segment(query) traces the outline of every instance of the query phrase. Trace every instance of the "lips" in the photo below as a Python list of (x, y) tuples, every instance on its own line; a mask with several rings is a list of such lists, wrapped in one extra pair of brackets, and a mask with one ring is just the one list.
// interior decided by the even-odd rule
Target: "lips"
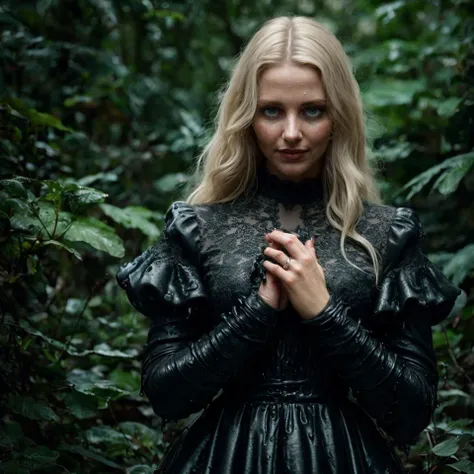
[(283, 149), (278, 151), (281, 153), (288, 154), (301, 154), (307, 151), (308, 150), (300, 149)]
[(280, 156), (281, 157), (286, 160), (299, 160), (303, 158), (307, 150), (291, 150), (287, 149), (289, 150), (279, 150), (278, 152)]

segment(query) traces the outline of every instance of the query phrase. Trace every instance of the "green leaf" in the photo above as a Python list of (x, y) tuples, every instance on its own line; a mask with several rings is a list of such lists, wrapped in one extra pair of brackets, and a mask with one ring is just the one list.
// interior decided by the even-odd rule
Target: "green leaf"
[(74, 391), (67, 394), (64, 399), (64, 402), (70, 413), (78, 419), (85, 419), (90, 418), (96, 416), (98, 408), (97, 400), (94, 396), (90, 395), (86, 395), (80, 392)]
[(461, 180), (463, 179), (474, 164), (474, 152), (472, 152), (467, 154), (458, 156), (455, 164), (439, 176), (433, 185), (432, 190), (438, 190), (441, 194), (446, 195), (450, 194), (456, 190)]
[(447, 467), (448, 466), (459, 472), (461, 472), (467, 474), (474, 474), (474, 463), (466, 459), (455, 462), (455, 463), (451, 464), (447, 464)]
[(50, 450), (47, 446), (36, 446), (25, 449), (22, 454), (23, 462), (28, 468), (33, 470), (43, 468), (43, 469), (56, 463), (57, 458), (59, 457), (59, 452)]
[(168, 193), (176, 191), (176, 190), (187, 182), (189, 178), (188, 176), (182, 173), (171, 173), (173, 174), (168, 174), (157, 180), (153, 184), (158, 191), (162, 193)]
[(450, 438), (438, 444), (432, 448), (432, 452), (436, 455), (440, 457), (448, 457), (454, 455), (458, 451), (459, 447), (459, 441), (456, 436), (456, 438)]
[(28, 194), (22, 182), (15, 178), (7, 179), (0, 180), (0, 185), (7, 191), (10, 196), (14, 197), (18, 197), (24, 199), (28, 199)]
[(41, 225), (38, 219), (30, 214), (15, 214), (10, 218), (11, 228), (21, 232), (29, 236), (34, 237), (41, 235), (44, 230)]
[(90, 449), (87, 449), (81, 446), (74, 445), (70, 445), (65, 443), (61, 443), (58, 447), (59, 450), (71, 452), (79, 455), (82, 457), (92, 459), (110, 467), (123, 471), (122, 466), (106, 458), (100, 454)]
[(31, 123), (37, 126), (49, 126), (57, 129), (63, 131), (74, 132), (74, 130), (63, 125), (61, 121), (57, 118), (53, 116), (46, 113), (41, 113), (34, 109), (27, 106), (24, 102), (17, 98), (10, 97), (4, 101), (8, 104), (8, 105), (19, 113), (26, 118), (31, 121)]
[[(110, 399), (116, 399), (126, 393), (109, 380), (107, 380), (94, 373), (80, 369), (75, 369), (69, 373), (67, 377), (68, 382), (71, 383), (76, 390), (86, 395), (94, 395), (102, 398), (107, 401)], [(103, 408), (101, 405), (99, 408)]]
[(17, 395), (10, 394), (8, 400), (8, 406), (13, 413), (17, 414), (29, 419), (36, 420), (59, 421), (59, 418), (51, 408), (45, 404), (31, 397), (24, 397)]
[(94, 98), (89, 96), (82, 95), (78, 95), (69, 98), (64, 101), (64, 106), (67, 107), (71, 107), (77, 104), (90, 104), (94, 102)]
[(92, 175), (85, 176), (81, 178), (76, 181), (78, 185), (84, 186), (88, 186), (97, 181), (104, 183), (118, 182), (118, 177), (116, 173), (112, 172), (99, 172), (99, 173)]
[(70, 253), (74, 255), (78, 260), (82, 260), (82, 257), (78, 251), (71, 247), (63, 243), (56, 240), (46, 240), (41, 243), (41, 246), (45, 246), (52, 245), (68, 251)]
[(120, 238), (111, 227), (95, 218), (91, 217), (80, 217), (74, 222), (63, 237), (69, 241), (81, 241), (86, 243), (97, 250), (105, 252), (117, 258), (122, 258), (125, 252), (122, 240)]
[(168, 10), (160, 9), (157, 9), (148, 11), (144, 14), (144, 19), (160, 18), (170, 18), (174, 20), (183, 21), (185, 18), (183, 14), (179, 12)]
[(86, 437), (89, 443), (94, 444), (104, 444), (102, 443), (113, 445), (125, 446), (125, 447), (129, 446), (129, 436), (125, 435), (114, 429), (108, 426), (102, 425), (104, 426), (96, 426), (89, 429), (85, 432)]
[(127, 228), (135, 228), (140, 230), (151, 239), (157, 239), (161, 233), (158, 228), (154, 223), (149, 220), (152, 218), (157, 219), (157, 214), (143, 207), (132, 206), (122, 209), (109, 204), (99, 205), (105, 214), (119, 224)]
[(81, 209), (87, 206), (95, 204), (102, 203), (108, 195), (96, 189), (71, 183), (65, 186), (63, 194), (64, 198), (71, 208), (73, 213), (77, 213)]
[(162, 442), (162, 432), (154, 429), (152, 429), (147, 426), (137, 422), (123, 422), (119, 424), (119, 426), (123, 432), (129, 436), (132, 441), (139, 445), (141, 445), (151, 450), (158, 444)]
[(107, 343), (103, 342), (94, 346), (94, 350), (88, 351), (91, 355), (92, 354), (109, 357), (113, 357), (126, 358), (132, 359), (136, 357), (138, 353), (136, 349), (128, 349), (128, 352), (124, 352), (120, 350), (116, 349), (111, 349)]
[(451, 278), (454, 284), (459, 285), (474, 271), (474, 244), (469, 244), (454, 254), (449, 262), (442, 268), (447, 277)]
[(146, 465), (136, 465), (126, 469), (126, 474), (153, 474), (154, 470), (150, 467)]
[(115, 382), (117, 386), (121, 388), (130, 392), (139, 392), (140, 388), (140, 377), (139, 373), (135, 371), (125, 370), (120, 369), (120, 367), (116, 367), (114, 370), (109, 373), (109, 379)]
[(40, 224), (41, 234), (56, 241), (54, 238), (64, 233), (64, 232), (71, 223), (73, 217), (69, 212), (59, 211), (58, 205), (54, 205), (48, 202), (39, 201), (35, 203), (31, 203), (31, 207), (36, 209), (36, 213), (38, 216), (38, 221)]
[[(134, 359), (137, 355), (137, 349), (128, 349), (128, 352), (112, 349), (105, 343), (101, 343), (95, 346), (93, 350), (79, 350), (71, 344), (67, 345), (44, 334), (40, 331), (32, 327), (28, 327), (28, 323), (25, 321), (21, 321), (20, 324), (23, 330), (29, 334), (39, 337), (52, 346), (59, 350), (66, 351), (69, 355), (77, 357), (83, 357), (93, 355), (108, 357), (114, 357), (126, 359)], [(69, 298), (68, 302), (72, 300)]]
[(453, 116), (457, 111), (459, 106), (463, 99), (455, 97), (451, 97), (441, 102), (437, 109), (438, 114), (442, 117), (449, 118)]
[(411, 154), (416, 148), (415, 144), (409, 142), (403, 141), (395, 142), (389, 146), (382, 146), (376, 150), (376, 156), (386, 162), (394, 162), (403, 159), (408, 158)]
[(370, 108), (376, 109), (389, 106), (404, 105), (409, 105), (413, 102), (414, 96), (418, 93), (426, 89), (426, 81), (421, 79), (417, 80), (377, 79), (367, 86), (367, 90), (363, 95), (364, 103)]
[(402, 192), (408, 189), (410, 190), (407, 196), (408, 200), (423, 189), (431, 180), (435, 176), (444, 170), (459, 170), (459, 172), (455, 172), (450, 177), (449, 173), (446, 178), (438, 179), (432, 189), (436, 187), (440, 188), (444, 193), (449, 192), (453, 192), (457, 187), (460, 181), (465, 175), (474, 163), (474, 152), (460, 155), (450, 158), (439, 164), (421, 173), (404, 185), (400, 191)]

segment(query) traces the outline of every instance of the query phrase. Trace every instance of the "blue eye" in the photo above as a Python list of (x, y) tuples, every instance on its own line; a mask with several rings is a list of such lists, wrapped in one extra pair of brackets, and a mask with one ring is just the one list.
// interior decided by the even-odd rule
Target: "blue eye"
[(305, 110), (305, 114), (310, 118), (317, 118), (324, 113), (324, 109), (320, 107), (307, 107)]
[(267, 117), (272, 118), (276, 118), (278, 115), (278, 109), (275, 107), (266, 107), (262, 109), (263, 114)]

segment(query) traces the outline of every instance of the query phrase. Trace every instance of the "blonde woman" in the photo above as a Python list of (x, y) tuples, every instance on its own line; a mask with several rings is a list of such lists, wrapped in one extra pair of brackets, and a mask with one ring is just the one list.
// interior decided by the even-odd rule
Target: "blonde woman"
[(438, 375), (430, 328), (447, 316), (460, 292), (421, 251), (422, 228), (414, 210), (382, 205), (365, 154), (364, 121), (359, 89), (339, 41), (319, 23), (304, 17), (278, 17), (267, 22), (250, 41), (237, 62), (220, 104), (215, 132), (200, 157), (197, 173), (200, 181), (186, 201), (173, 203), (166, 216), (166, 224), (161, 240), (129, 264), (122, 267), (117, 277), (133, 305), (152, 320), (142, 365), (142, 388), (157, 415), (165, 419), (180, 419), (202, 410), (173, 444), (156, 472), (178, 474), (198, 473), (215, 474), (376, 474), (405, 472), (393, 446), (408, 446), (428, 424), (435, 407)]

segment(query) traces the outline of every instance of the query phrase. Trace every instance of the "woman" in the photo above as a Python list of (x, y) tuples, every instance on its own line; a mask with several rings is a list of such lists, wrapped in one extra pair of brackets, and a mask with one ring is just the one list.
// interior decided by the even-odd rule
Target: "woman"
[(159, 242), (120, 270), (117, 277), (133, 305), (153, 320), (142, 364), (142, 388), (157, 414), (166, 419), (180, 419), (204, 409), (188, 426), (172, 446), (157, 472), (228, 474), (293, 474), (402, 473), (404, 469), (392, 446), (409, 445), (428, 424), (436, 402), (438, 375), (430, 328), (447, 316), (460, 292), (421, 251), (420, 242), (423, 232), (413, 210), (381, 205), (365, 154), (364, 121), (358, 87), (345, 54), (337, 39), (317, 22), (303, 17), (280, 17), (267, 22), (252, 38), (237, 63), (219, 108), (215, 133), (201, 156), (202, 180), (185, 202), (175, 202), (167, 212), (165, 229)]

